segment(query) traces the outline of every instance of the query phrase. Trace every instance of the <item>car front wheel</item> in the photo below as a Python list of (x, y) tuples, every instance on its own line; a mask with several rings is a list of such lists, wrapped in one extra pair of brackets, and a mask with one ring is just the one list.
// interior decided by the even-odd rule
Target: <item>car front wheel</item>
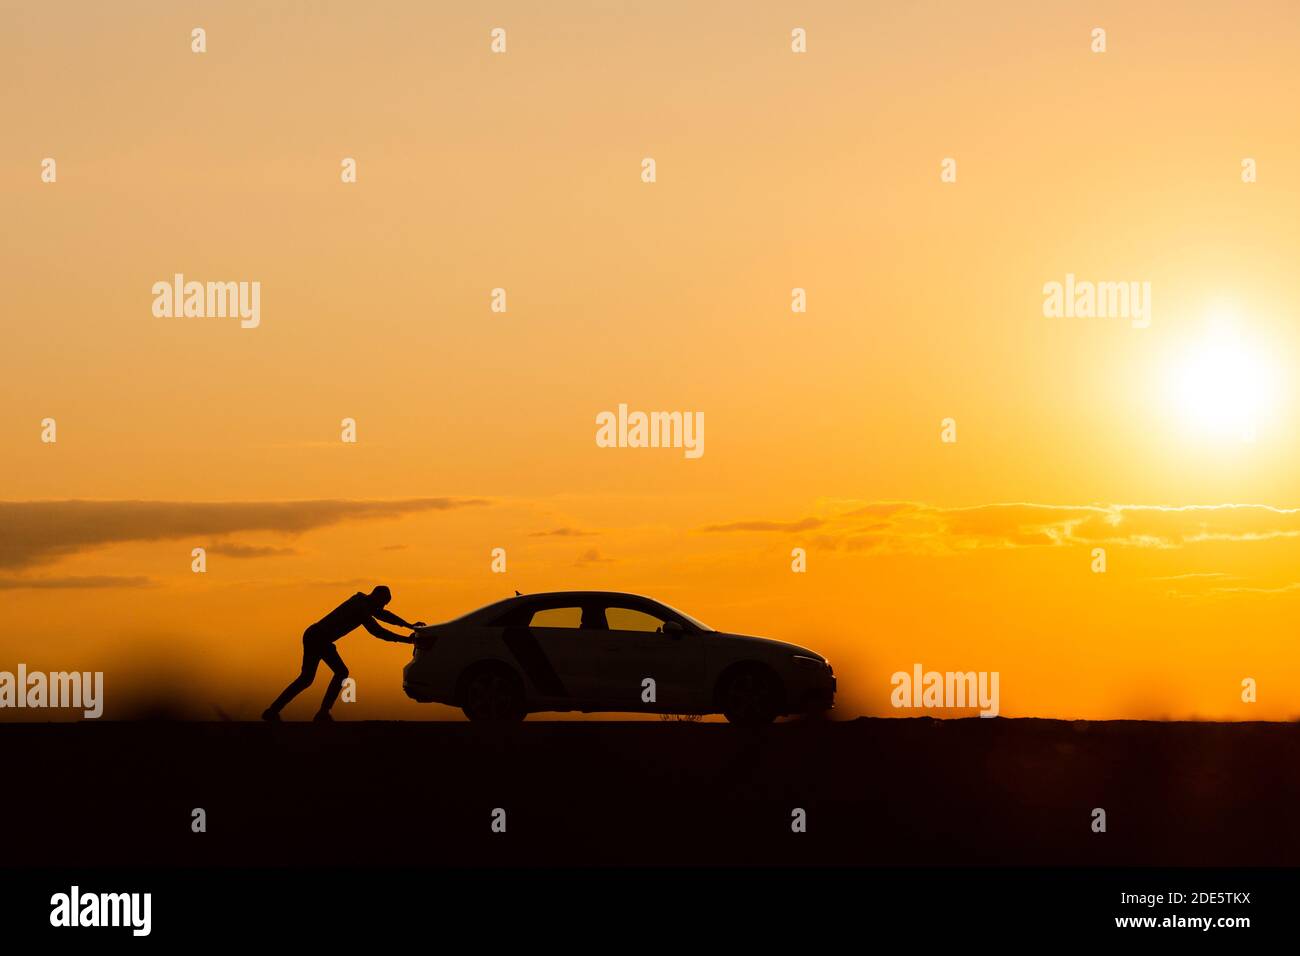
[(782, 688), (776, 676), (766, 668), (756, 665), (739, 667), (726, 677), (720, 689), (721, 710), (731, 724), (754, 726), (771, 723), (779, 713), (782, 695)]

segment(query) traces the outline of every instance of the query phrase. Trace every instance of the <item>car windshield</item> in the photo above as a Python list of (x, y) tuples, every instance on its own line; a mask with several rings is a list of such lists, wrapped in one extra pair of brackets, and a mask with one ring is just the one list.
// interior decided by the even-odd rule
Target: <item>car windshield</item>
[(690, 615), (676, 608), (661, 602), (656, 602), (666, 609), (684, 619), (697, 628), (703, 631), (713, 632), (715, 629), (702, 622)]

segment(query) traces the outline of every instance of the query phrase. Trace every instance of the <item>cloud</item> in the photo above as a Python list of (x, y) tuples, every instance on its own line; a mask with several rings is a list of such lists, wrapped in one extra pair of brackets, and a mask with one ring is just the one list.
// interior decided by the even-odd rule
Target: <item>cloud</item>
[(814, 518), (807, 518), (795, 521), (783, 522), (761, 520), (741, 521), (725, 524), (718, 524), (706, 526), (703, 530), (707, 532), (763, 531), (792, 532), (805, 531), (821, 527), (826, 522), (822, 519)]
[(90, 501), (86, 500), (0, 502), (0, 568), (23, 568), (49, 562), (79, 552), (116, 543), (219, 536), (240, 532), (267, 531), (294, 535), (346, 521), (391, 518), (419, 512), (450, 510), (487, 503), (480, 499), (422, 498), (387, 501), (334, 500), (239, 502)]
[(1300, 593), (1300, 582), (1294, 582), (1289, 584), (1273, 587), (1249, 587), (1245, 586), (1231, 587), (1218, 587), (1210, 589), (1211, 594), (1248, 594), (1271, 595), (1284, 595)]
[(152, 579), (140, 576), (112, 576), (106, 575), (90, 576), (42, 577), (31, 578), (7, 575), (0, 577), (0, 590), (32, 589), (37, 590), (128, 588), (152, 587), (156, 584)]
[(584, 537), (593, 536), (599, 533), (568, 527), (561, 527), (554, 530), (534, 532), (529, 535), (531, 537)]
[(278, 556), (291, 556), (299, 553), (297, 549), (289, 547), (257, 546), (234, 543), (222, 543), (218, 542), (207, 547), (207, 553), (240, 559), (256, 558)]
[(1300, 537), (1300, 510), (1241, 504), (1177, 506), (1121, 505), (1054, 505), (1018, 502), (947, 508), (915, 502), (840, 503), (845, 510), (825, 518), (794, 521), (747, 520), (709, 526), (705, 531), (783, 532), (816, 530), (820, 546), (869, 553), (956, 553), (975, 549), (1080, 546), (1121, 546), (1168, 549), (1206, 541), (1255, 541)]
[(574, 566), (584, 566), (601, 563), (612, 563), (614, 559), (602, 556), (598, 550), (593, 548), (586, 551), (580, 554)]
[(1148, 580), (1159, 581), (1174, 581), (1197, 580), (1205, 579), (1210, 580), (1218, 579), (1227, 580), (1235, 579), (1237, 577), (1223, 572), (1191, 572), (1189, 573), (1152, 577)]

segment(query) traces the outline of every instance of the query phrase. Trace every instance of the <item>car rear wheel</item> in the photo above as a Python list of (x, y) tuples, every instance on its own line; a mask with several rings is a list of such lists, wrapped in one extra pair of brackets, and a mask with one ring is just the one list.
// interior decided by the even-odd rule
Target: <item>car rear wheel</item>
[(462, 710), (470, 721), (513, 722), (522, 721), (526, 715), (524, 692), (521, 680), (506, 667), (481, 667), (467, 675), (461, 692)]
[(748, 726), (755, 726), (771, 723), (780, 712), (782, 689), (777, 677), (769, 670), (756, 664), (738, 668), (725, 677), (720, 689), (720, 703), (722, 712), (730, 723)]

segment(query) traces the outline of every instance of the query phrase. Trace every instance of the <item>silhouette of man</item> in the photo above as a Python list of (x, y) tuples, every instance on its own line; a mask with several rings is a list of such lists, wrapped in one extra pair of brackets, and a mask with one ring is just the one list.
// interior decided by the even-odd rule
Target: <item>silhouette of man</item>
[(331, 721), (330, 711), (349, 672), (333, 643), (360, 626), (381, 640), (400, 643), (414, 643), (414, 638), (399, 635), (380, 626), (375, 619), (410, 629), (424, 626), (423, 622), (409, 623), (385, 607), (392, 598), (388, 587), (379, 584), (368, 594), (357, 592), (321, 619), (307, 628), (303, 635), (303, 659), (301, 672), (261, 716), (266, 721), (280, 721), (279, 712), (295, 697), (313, 683), (319, 663), (323, 660), (333, 672), (315, 721)]

